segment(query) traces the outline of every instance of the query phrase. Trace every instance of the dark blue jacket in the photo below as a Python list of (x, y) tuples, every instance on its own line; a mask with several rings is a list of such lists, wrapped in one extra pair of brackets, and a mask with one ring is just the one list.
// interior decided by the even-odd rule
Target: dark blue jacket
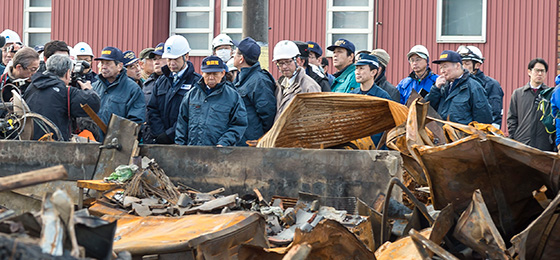
[[(439, 75), (433, 73), (429, 67), (427, 69), (428, 71), (426, 76), (419, 80), (414, 72), (410, 72), (409, 76), (400, 81), (396, 88), (400, 93), (400, 103), (406, 105), (407, 101), (409, 97), (412, 92), (412, 89), (415, 89), (417, 93), (422, 94), (422, 90), (424, 90), (424, 93), (429, 93), (432, 86), (435, 82)], [(426, 95), (422, 95), (423, 97)]]
[[(83, 90), (73, 87), (67, 87), (65, 83), (57, 76), (50, 74), (42, 74), (33, 81), (24, 94), (24, 98), (32, 112), (40, 114), (52, 121), (59, 129), (64, 140), (69, 140), (70, 134), (71, 118), (82, 117), (88, 117), (87, 113), (81, 108), (80, 104), (88, 104), (93, 111), (98, 111), (100, 107), (100, 97), (92, 90)], [(37, 125), (35, 125), (33, 137), (33, 140), (37, 140), (46, 133)], [(59, 138), (55, 136), (55, 140)]]
[(104, 123), (108, 125), (112, 114), (119, 116), (140, 124), (145, 121), (145, 103), (142, 91), (138, 85), (126, 75), (126, 69), (122, 69), (113, 83), (109, 83), (101, 74), (98, 74), (98, 80), (92, 84), (94, 90), (99, 96), (101, 100), (101, 106), (98, 115)]
[(502, 113), (503, 99), (504, 93), (498, 81), (490, 77), (485, 75), (482, 71), (478, 70), (475, 76), (480, 82), (482, 86), (486, 92), (486, 96), (491, 107), (492, 115), (493, 119), (492, 123), (501, 126), (502, 122)]
[(186, 94), (181, 104), (177, 122), (175, 142), (182, 145), (214, 146), (216, 145), (229, 146), (233, 146), (240, 141), (247, 127), (247, 115), (244, 104), (240, 95), (229, 81), (224, 80), (215, 87), (209, 95), (207, 88), (202, 79)]
[(276, 114), (276, 110), (275, 81), (271, 74), (267, 71), (261, 69), (259, 62), (250, 67), (241, 69), (234, 83), (235, 88), (242, 97), (247, 113), (248, 127), (239, 143), (236, 145), (243, 146), (247, 146), (246, 140), (256, 140), (263, 136), (273, 125)]
[(465, 69), (462, 77), (454, 81), (450, 93), (449, 90), (450, 82), (447, 83), (439, 89), (434, 86), (425, 98), (444, 120), (455, 122), (467, 125), (473, 121), (489, 124), (492, 123), (492, 118), (491, 109), (484, 90), (478, 81)]
[(144, 81), (143, 88), (144, 89), (142, 89), (144, 93), (146, 104), (148, 105), (154, 89), (155, 85), (156, 82), (159, 77), (160, 76), (155, 73), (153, 73)]
[(372, 87), (366, 92), (362, 91), (360, 87), (354, 89), (349, 93), (366, 95), (383, 98), (390, 100), (392, 100), (390, 96), (386, 91), (382, 89), (374, 83)]
[[(189, 60), (187, 63), (188, 67), (177, 82), (173, 85), (173, 75), (167, 66), (162, 67), (163, 74), (157, 79), (149, 102), (147, 107), (148, 118), (147, 122), (154, 139), (160, 136), (154, 143), (172, 143), (175, 138), (175, 131), (177, 119), (182, 100), (187, 92), (192, 89), (194, 84), (201, 79), (200, 75), (194, 71), (194, 66)], [(167, 138), (161, 138), (164, 133)]]

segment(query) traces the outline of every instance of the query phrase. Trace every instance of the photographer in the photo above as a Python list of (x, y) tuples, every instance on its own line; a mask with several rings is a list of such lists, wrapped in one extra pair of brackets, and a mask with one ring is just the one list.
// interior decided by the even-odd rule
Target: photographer
[[(33, 81), (24, 94), (24, 98), (33, 112), (43, 115), (52, 121), (59, 129), (64, 140), (69, 140), (71, 131), (71, 119), (78, 117), (87, 117), (86, 112), (81, 108), (80, 104), (88, 104), (96, 113), (100, 107), (100, 98), (92, 89), (91, 84), (78, 81), (80, 89), (67, 86), (70, 82), (73, 65), (72, 61), (67, 55), (55, 54), (50, 57), (46, 63), (46, 71)], [(37, 140), (43, 136), (45, 132), (35, 124), (33, 140)]]

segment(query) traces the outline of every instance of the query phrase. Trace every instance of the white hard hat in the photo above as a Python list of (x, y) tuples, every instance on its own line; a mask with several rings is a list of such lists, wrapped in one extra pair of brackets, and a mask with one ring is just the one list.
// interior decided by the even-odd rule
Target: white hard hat
[(189, 43), (185, 37), (181, 35), (173, 35), (167, 39), (164, 45), (164, 52), (162, 56), (162, 58), (166, 58), (175, 59), (186, 54), (190, 52), (191, 50)]
[(1, 36), (5, 37), (5, 44), (12, 43), (21, 43), (21, 41), (20, 37), (15, 31), (8, 29), (7, 29), (0, 33), (0, 37)]
[(94, 57), (94, 55), (92, 49), (87, 43), (83, 42), (79, 42), (73, 47), (75, 56), (82, 55), (86, 55)]
[(234, 59), (230, 59), (226, 64), (228, 68), (229, 71), (236, 71), (238, 70), (237, 67), (234, 66)]
[(478, 62), (482, 64), (484, 60), (482, 53), (479, 48), (478, 48), (474, 46), (466, 46), (460, 45), (457, 51), (461, 56), (463, 61), (464, 60), (470, 60)]
[(299, 49), (295, 43), (291, 41), (287, 40), (283, 40), (279, 42), (278, 42), (274, 48), (273, 55), (273, 60), (271, 61), (274, 61), (282, 59), (291, 59), (295, 57), (300, 54)]
[(214, 49), (217, 47), (225, 45), (233, 46), (233, 42), (231, 38), (228, 35), (224, 34), (219, 34), (213, 39), (212, 44), (212, 49)]
[(411, 56), (415, 54), (419, 56), (424, 59), (429, 60), (429, 53), (426, 47), (422, 45), (414, 45), (410, 50), (407, 55), (407, 59), (410, 59)]

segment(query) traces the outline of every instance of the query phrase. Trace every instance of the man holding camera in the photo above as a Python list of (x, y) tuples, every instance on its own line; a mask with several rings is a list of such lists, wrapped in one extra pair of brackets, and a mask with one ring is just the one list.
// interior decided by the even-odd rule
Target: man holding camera
[[(73, 66), (72, 60), (66, 55), (60, 54), (54, 54), (46, 61), (46, 72), (38, 75), (38, 76), (27, 89), (23, 97), (31, 110), (46, 117), (54, 123), (59, 129), (63, 140), (70, 140), (71, 126), (72, 118), (88, 116), (85, 111), (81, 108), (80, 104), (88, 104), (96, 113), (100, 107), (100, 97), (92, 90), (92, 86), (88, 83), (78, 82), (80, 89), (68, 86), (71, 79), (71, 75)], [(37, 140), (46, 134), (45, 129), (39, 127), (35, 124), (33, 135), (33, 140)], [(55, 141), (60, 137), (54, 136)]]

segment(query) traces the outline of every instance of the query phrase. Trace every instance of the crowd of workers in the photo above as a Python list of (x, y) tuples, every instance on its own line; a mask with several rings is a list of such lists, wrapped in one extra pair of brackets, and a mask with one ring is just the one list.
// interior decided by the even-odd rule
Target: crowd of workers
[[(137, 55), (131, 51), (124, 52), (110, 45), (101, 50), (101, 55), (96, 57), (88, 43), (81, 42), (72, 47), (63, 41), (51, 41), (43, 46), (25, 47), (16, 33), (8, 29), (0, 34), (6, 42), (2, 47), (1, 82), (2, 101), (12, 101), (12, 89), (21, 94), (31, 110), (48, 118), (60, 129), (61, 139), (68, 140), (72, 133), (87, 132), (91, 138), (101, 140), (104, 136), (86, 120), (76, 120), (87, 116), (79, 104), (88, 104), (107, 125), (113, 113), (142, 125), (141, 138), (144, 143), (224, 146), (247, 145), (247, 141), (259, 139), (267, 132), (297, 94), (313, 92), (336, 92), (375, 96), (406, 104), (414, 92), (422, 96), (446, 120), (466, 124), (474, 121), (491, 124), (498, 128), (502, 125), (504, 92), (496, 80), (484, 74), (481, 68), (485, 61), (481, 51), (476, 46), (460, 46), (457, 51), (445, 50), (433, 62), (426, 47), (418, 45), (412, 47), (407, 56), (412, 72), (394, 87), (385, 77), (391, 56), (384, 50), (358, 51), (351, 41), (341, 38), (326, 48), (333, 53), (332, 62), (337, 73), (327, 74), (329, 63), (318, 43), (311, 41), (306, 42), (286, 40), (278, 42), (273, 49), (273, 61), (281, 75), (277, 80), (258, 63), (262, 48), (250, 36), (236, 43), (226, 34), (219, 34), (212, 42), (213, 55), (205, 57), (200, 68), (195, 68), (189, 60), (190, 46), (188, 40), (180, 35), (174, 35), (156, 46), (146, 48)], [(545, 151), (554, 151), (560, 144), (560, 140), (540, 123), (542, 111), (537, 109), (544, 90), (550, 88), (544, 84), (549, 65), (541, 58), (530, 60), (528, 67), (529, 82), (513, 92), (507, 117), (509, 137)], [(551, 99), (552, 113), (557, 115), (560, 105), (560, 92), (555, 91)], [(49, 130), (36, 128), (33, 139), (39, 139)], [(98, 75), (89, 66), (93, 60), (98, 61)], [(439, 65), (439, 75), (429, 67), (430, 62)]]

